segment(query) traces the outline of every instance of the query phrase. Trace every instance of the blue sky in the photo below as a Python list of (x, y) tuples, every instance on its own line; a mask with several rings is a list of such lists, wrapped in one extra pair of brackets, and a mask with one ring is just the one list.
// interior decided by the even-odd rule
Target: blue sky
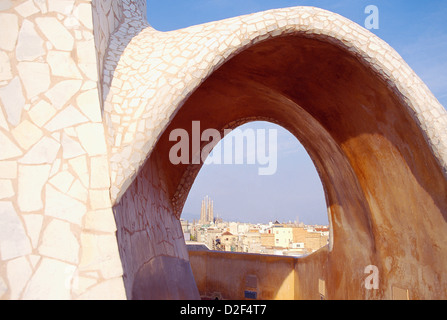
[[(427, 85), (443, 106), (447, 107), (447, 0), (408, 1), (398, 0), (344, 0), (340, 1), (330, 0), (278, 0), (274, 1), (260, 0), (148, 0), (148, 21), (156, 30), (168, 31), (208, 22), (271, 9), (298, 6), (315, 6), (338, 13), (363, 26), (367, 15), (364, 11), (367, 5), (376, 5), (379, 10), (379, 30), (370, 30), (391, 45), (404, 59)], [(202, 168), (193, 186), (181, 217), (190, 220), (199, 216), (201, 199), (208, 194), (214, 201), (214, 209), (224, 220), (255, 222), (267, 222), (271, 220), (290, 221), (298, 220), (310, 224), (327, 224), (327, 214), (323, 191), (316, 171), (308, 155), (296, 139), (284, 129), (268, 123), (251, 123), (242, 128), (278, 128), (278, 169), (276, 174), (271, 176), (261, 176), (257, 174), (258, 167), (253, 165), (209, 165)]]

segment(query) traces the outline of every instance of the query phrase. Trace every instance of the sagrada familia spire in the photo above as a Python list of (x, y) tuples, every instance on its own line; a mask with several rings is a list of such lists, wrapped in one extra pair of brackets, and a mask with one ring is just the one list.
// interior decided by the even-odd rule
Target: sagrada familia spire
[(208, 197), (210, 196), (206, 196), (202, 201), (201, 210), (200, 223), (203, 224), (208, 224), (214, 222), (213, 203), (213, 201)]

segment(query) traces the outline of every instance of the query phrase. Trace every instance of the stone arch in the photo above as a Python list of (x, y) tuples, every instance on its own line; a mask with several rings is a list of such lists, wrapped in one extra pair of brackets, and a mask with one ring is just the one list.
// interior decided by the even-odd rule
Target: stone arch
[[(298, 7), (265, 12), (165, 33), (158, 32), (150, 27), (135, 29), (135, 35), (127, 33), (126, 46), (119, 47), (120, 36), (132, 26), (131, 20), (121, 26), (112, 38), (106, 67), (113, 71), (113, 76), (105, 86), (104, 116), (109, 129), (112, 176), (112, 194), (127, 293), (130, 298), (197, 297), (177, 216), (198, 169), (186, 166), (173, 166), (166, 158), (170, 145), (168, 140), (169, 132), (175, 128), (190, 129), (191, 120), (200, 120), (203, 127), (219, 129), (252, 118), (272, 119), (298, 137), (315, 163), (325, 189), (334, 238), (333, 250), (321, 252), (308, 260), (314, 277), (325, 278), (328, 298), (391, 298), (389, 288), (396, 286), (410, 289), (413, 298), (439, 298), (445, 295), (446, 246), (443, 237), (447, 220), (446, 141), (440, 138), (447, 121), (447, 113), (425, 86), (393, 49), (372, 34), (344, 18), (317, 8)], [(368, 291), (362, 284), (364, 268), (369, 265), (378, 266), (381, 276), (380, 290)], [(308, 297), (306, 290), (314, 287), (303, 277), (310, 270), (304, 265), (295, 271), (304, 278), (298, 285), (303, 298)], [(120, 59), (113, 61), (114, 47), (121, 51)]]

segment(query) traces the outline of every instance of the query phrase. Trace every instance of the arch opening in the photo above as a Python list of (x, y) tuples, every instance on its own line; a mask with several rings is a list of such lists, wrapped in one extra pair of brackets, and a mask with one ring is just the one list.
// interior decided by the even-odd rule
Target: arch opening
[[(210, 248), (224, 251), (303, 256), (312, 252), (327, 244), (329, 236), (324, 231), (329, 225), (326, 201), (320, 178), (312, 161), (302, 145), (290, 132), (275, 124), (263, 121), (253, 121), (244, 124), (229, 132), (215, 147), (200, 170), (190, 190), (181, 215), (183, 228), (187, 245), (194, 247), (199, 243), (205, 243)], [(281, 222), (279, 226), (295, 232), (282, 237), (278, 235), (275, 244), (273, 228), (275, 221)], [(207, 228), (217, 235), (222, 242), (219, 246), (210, 239)], [(252, 241), (248, 243), (247, 229), (251, 230)], [(220, 231), (232, 239), (226, 241)], [(205, 197), (213, 202), (208, 203)]]
[[(118, 227), (118, 235), (129, 296), (134, 297), (147, 297), (148, 292), (140, 288), (149, 287), (166, 288), (154, 295), (198, 297), (196, 291), (178, 219), (186, 197), (200, 166), (175, 165), (167, 161), (170, 147), (169, 133), (176, 128), (183, 128), (191, 134), (191, 121), (200, 121), (203, 130), (210, 128), (222, 129), (250, 120), (268, 120), (282, 126), (299, 139), (312, 159), (320, 175), (325, 192), (333, 235), (333, 250), (322, 254), (315, 259), (312, 281), (317, 277), (325, 278), (329, 298), (343, 298), (388, 297), (389, 291), (385, 289), (395, 283), (412, 288), (417, 292), (433, 292), (425, 282), (411, 282), (412, 274), (417, 279), (417, 272), (411, 266), (431, 264), (433, 276), (442, 276), (443, 262), (434, 258), (446, 250), (441, 236), (433, 236), (445, 230), (447, 211), (445, 196), (447, 187), (440, 167), (428, 146), (422, 132), (410, 114), (405, 103), (387, 84), (359, 59), (343, 49), (321, 40), (289, 35), (263, 41), (241, 52), (212, 73), (185, 102), (160, 137), (150, 156), (134, 181), (114, 208)], [(376, 265), (382, 274), (380, 290), (368, 292), (362, 284), (364, 266)], [(303, 298), (307, 297), (305, 289), (315, 286), (303, 278), (299, 290)], [(419, 226), (415, 236), (407, 238), (406, 233), (415, 225)], [(177, 271), (174, 278), (163, 268), (167, 265)], [(144, 246), (145, 252), (136, 254), (128, 246), (132, 248)], [(304, 267), (294, 270), (300, 274), (310, 271)], [(179, 276), (185, 279), (180, 286), (175, 279)], [(398, 246), (389, 239), (400, 239)], [(427, 243), (439, 244), (428, 249)]]

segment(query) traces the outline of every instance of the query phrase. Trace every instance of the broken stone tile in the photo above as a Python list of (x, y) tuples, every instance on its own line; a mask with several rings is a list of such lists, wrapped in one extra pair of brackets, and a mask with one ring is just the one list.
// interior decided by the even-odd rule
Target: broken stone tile
[(79, 124), (84, 123), (89, 120), (83, 115), (74, 107), (71, 105), (61, 111), (50, 121), (45, 125), (45, 129), (51, 132), (57, 131), (66, 128), (72, 127)]
[(13, 179), (17, 178), (17, 162), (15, 161), (0, 161), (0, 179)]
[(85, 214), (87, 210), (85, 204), (68, 196), (65, 194), (60, 192), (50, 185), (46, 185), (45, 210), (45, 215), (57, 218), (66, 221), (73, 223), (80, 226), (82, 223), (82, 219)]
[(7, 131), (9, 131), (9, 127), (7, 122), (3, 114), (3, 111), (0, 107), (0, 128), (2, 128), (6, 130)]
[(31, 241), (33, 248), (36, 248), (39, 242), (39, 239), (42, 227), (43, 219), (43, 215), (41, 214), (23, 214), (22, 217), (25, 223), (26, 230), (29, 237)]
[(42, 131), (36, 126), (29, 121), (25, 119), (23, 122), (11, 131), (14, 138), (23, 149), (27, 150), (39, 140), (40, 140), (43, 135)]
[(0, 147), (1, 145), (0, 152), (0, 160), (5, 160), (17, 157), (22, 155), (22, 151), (5, 135), (0, 131)]
[(19, 163), (26, 164), (52, 164), (56, 158), (60, 148), (60, 144), (52, 138), (48, 137), (44, 137), (36, 144), (25, 154), (23, 158), (19, 159)]
[(76, 129), (77, 133), (82, 146), (87, 152), (90, 156), (101, 155), (106, 154), (107, 150), (106, 142), (105, 141), (104, 128), (102, 123), (87, 123), (77, 126)]
[(82, 80), (65, 80), (59, 82), (44, 94), (51, 102), (54, 107), (59, 110), (78, 92), (82, 84)]
[(48, 64), (44, 63), (34, 62), (20, 62), (17, 66), (18, 71), (24, 87), (27, 98), (31, 99), (41, 93), (46, 91), (50, 85), (50, 73), (49, 69)]
[(100, 107), (98, 91), (94, 89), (95, 90), (90, 90), (80, 94), (76, 100), (77, 104), (80, 109), (91, 121), (96, 122), (102, 122), (101, 111), (101, 107)]
[(32, 107), (28, 114), (33, 122), (38, 126), (41, 127), (43, 126), (56, 114), (57, 110), (50, 104), (44, 100), (40, 100), (34, 107)]
[(8, 198), (9, 198), (15, 195), (15, 194), (11, 181), (12, 180), (0, 179), (0, 200), (2, 200)]
[(70, 263), (77, 264), (79, 259), (78, 256), (80, 247), (76, 237), (71, 230), (70, 223), (62, 221), (57, 219), (53, 219), (44, 230), (43, 233), (41, 243), (38, 248), (38, 252), (42, 255), (64, 261)]
[(23, 3), (19, 5), (14, 8), (21, 16), (25, 18), (39, 12), (39, 9), (35, 6), (34, 5), (33, 0), (28, 0)]
[(89, 191), (89, 200), (90, 208), (93, 210), (110, 208), (111, 205), (110, 194), (108, 189), (104, 190), (96, 190), (92, 189), (90, 190)]
[(8, 56), (5, 51), (0, 51), (0, 81), (5, 81), (9, 80), (13, 78), (12, 74), (11, 69), (10, 61)]
[(96, 51), (95, 46), (94, 39), (90, 39), (92, 40), (86, 41), (78, 42), (76, 47), (77, 53), (77, 63), (82, 72), (92, 81), (98, 81), (98, 72), (96, 66)]
[(0, 11), (5, 11), (9, 10), (12, 6), (12, 0), (4, 0), (0, 2)]
[(97, 157), (92, 157), (90, 163), (90, 187), (94, 189), (105, 189), (110, 187), (109, 171), (108, 160), (107, 156), (101, 156)]
[(9, 290), (10, 288), (10, 299), (15, 300), (19, 299), (20, 295), (31, 276), (33, 271), (29, 262), (25, 257), (19, 257), (19, 258), (9, 261), (6, 266), (6, 272), (8, 280), (10, 285)]
[[(77, 267), (71, 264), (49, 258), (43, 258), (38, 268), (32, 277), (24, 291), (21, 299), (28, 300), (44, 299), (49, 300), (67, 300), (71, 299), (71, 283)], [(51, 278), (51, 282), (47, 280)]]
[(7, 201), (0, 201), (0, 224), (2, 227), (2, 231), (0, 234), (0, 259), (3, 261), (12, 259), (32, 253), (31, 252), (31, 246), (28, 238), (25, 232), (23, 225), (18, 216), (11, 202)]
[(92, 7), (90, 3), (80, 3), (75, 10), (79, 19), (84, 26), (88, 29), (93, 29), (93, 28)]
[(18, 197), (17, 202), (19, 207), (21, 211), (26, 212), (32, 212), (37, 211), (43, 209), (43, 196), (42, 194), (43, 188), (48, 179), (51, 167), (50, 165), (41, 165), (37, 166), (19, 165), (18, 180)]
[(62, 171), (50, 179), (49, 182), (60, 191), (64, 193), (67, 193), (71, 186), (74, 180), (74, 178), (72, 174), (71, 174), (67, 171)]
[(86, 156), (79, 156), (79, 157), (72, 159), (68, 161), (70, 166), (80, 180), (84, 186), (84, 187), (89, 188), (89, 176)]
[(84, 203), (86, 203), (88, 199), (88, 191), (79, 180), (75, 180), (67, 194), (68, 195), (73, 198), (78, 200)]
[(72, 51), (74, 44), (74, 39), (70, 32), (54, 17), (40, 17), (35, 20), (38, 27), (43, 32), (46, 37), (57, 50)]
[(18, 37), (18, 42), (16, 48), (16, 57), (18, 61), (32, 61), (39, 57), (43, 56), (45, 53), (44, 45), (43, 47), (44, 42), (38, 34), (35, 29), (33, 23), (28, 20), (24, 20), (20, 29)]
[(100, 235), (84, 232), (81, 236), (82, 253), (79, 268), (83, 271), (89, 271), (100, 270), (103, 277), (109, 279), (122, 275), (122, 266), (120, 262), (116, 237), (114, 234), (104, 235)]
[(90, 289), (78, 298), (81, 300), (88, 299), (95, 299), (95, 297), (100, 297), (105, 300), (122, 300), (126, 299), (126, 293), (124, 289), (123, 278), (120, 276), (115, 278), (101, 282), (95, 286)]
[(8, 32), (0, 32), (0, 48), (7, 51), (11, 51), (14, 49), (18, 35), (18, 19), (17, 15), (9, 13), (0, 13), (0, 30), (8, 30)]
[(47, 61), (50, 66), (52, 75), (64, 77), (73, 79), (83, 79), (74, 61), (71, 56), (71, 52), (59, 51), (50, 51), (47, 56)]
[(66, 134), (65, 133), (62, 136), (63, 159), (69, 159), (77, 157), (86, 153), (85, 151), (78, 142), (71, 138)]
[(73, 5), (74, 7), (75, 0), (48, 0), (48, 11), (51, 12), (57, 12), (65, 15), (69, 15), (73, 10)]
[(116, 231), (116, 224), (115, 219), (113, 213), (111, 209), (104, 209), (102, 210), (90, 211), (86, 214), (85, 221), (85, 228), (88, 230), (102, 232), (108, 232), (112, 233)]
[(22, 87), (19, 78), (15, 77), (9, 84), (4, 87), (0, 88), (0, 99), (3, 104), (6, 113), (7, 119), (10, 124), (14, 126), (18, 125), (20, 123), (22, 111), (24, 107), (25, 103), (25, 99), (22, 91)]

